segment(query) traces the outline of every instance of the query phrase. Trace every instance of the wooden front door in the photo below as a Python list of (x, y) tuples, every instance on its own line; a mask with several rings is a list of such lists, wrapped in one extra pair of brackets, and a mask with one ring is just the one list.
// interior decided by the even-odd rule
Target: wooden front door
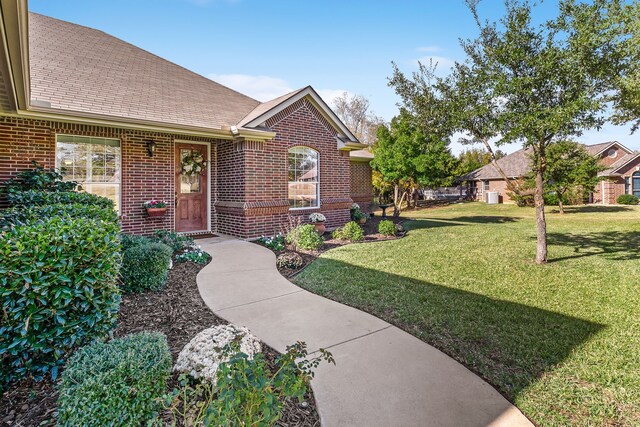
[[(198, 231), (204, 231), (208, 229), (208, 174), (209, 162), (207, 145), (183, 143), (175, 143), (175, 175), (176, 185), (175, 228), (177, 232)], [(199, 170), (194, 173), (187, 173), (195, 168)]]

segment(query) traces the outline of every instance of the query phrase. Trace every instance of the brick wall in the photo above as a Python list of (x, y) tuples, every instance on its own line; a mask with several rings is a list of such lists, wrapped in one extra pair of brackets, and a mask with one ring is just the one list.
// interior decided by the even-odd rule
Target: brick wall
[[(320, 211), (327, 217), (327, 228), (333, 228), (342, 225), (349, 220), (349, 209), (352, 202), (350, 195), (350, 173), (348, 152), (337, 150), (336, 132), (326, 120), (306, 99), (301, 99), (267, 121), (266, 126), (277, 133), (272, 141), (261, 143), (249, 141), (225, 142), (219, 146), (217, 173), (219, 188), (216, 210), (218, 217), (218, 228), (221, 233), (238, 235), (245, 238), (250, 238), (277, 233), (288, 220), (289, 214), (306, 219), (310, 213)], [(319, 152), (321, 205), (320, 209), (289, 210), (288, 193), (287, 161), (288, 149), (297, 146), (307, 146)]]
[[(121, 143), (121, 223), (124, 232), (139, 234), (149, 234), (158, 229), (174, 229), (174, 194), (175, 190), (174, 149), (174, 139), (202, 141), (212, 143), (216, 141), (202, 138), (188, 138), (181, 136), (161, 133), (145, 132), (105, 127), (73, 124), (6, 117), (0, 117), (0, 183), (13, 177), (20, 171), (31, 167), (31, 161), (35, 160), (49, 168), (55, 167), (55, 135), (60, 134), (114, 138), (119, 139)], [(142, 204), (151, 198), (163, 199), (169, 202), (167, 214), (163, 217), (148, 218)], [(157, 143), (156, 154), (151, 158), (147, 156), (146, 143), (150, 138)], [(215, 180), (212, 178), (211, 195), (215, 194)], [(212, 224), (215, 224), (215, 212), (212, 208)], [(215, 143), (212, 147), (212, 158), (215, 152)]]
[(484, 188), (484, 181), (477, 181), (477, 185), (476, 200), (481, 201), (486, 201), (485, 193), (488, 191), (493, 192), (498, 192), (500, 203), (515, 203), (508, 194), (509, 190), (505, 181), (501, 179), (499, 180), (489, 180), (489, 189), (485, 191)]
[(350, 164), (350, 171), (351, 175), (350, 184), (350, 191), (352, 200), (360, 205), (361, 209), (365, 212), (371, 212), (373, 196), (372, 175), (372, 168), (368, 162), (354, 162), (353, 160)]

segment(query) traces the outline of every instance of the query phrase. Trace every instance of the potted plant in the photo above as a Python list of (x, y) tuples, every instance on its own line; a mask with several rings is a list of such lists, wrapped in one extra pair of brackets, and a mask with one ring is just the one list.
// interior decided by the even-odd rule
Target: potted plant
[(162, 216), (166, 213), (167, 209), (167, 201), (157, 200), (154, 199), (143, 203), (149, 217), (157, 217)]
[(326, 221), (326, 217), (322, 214), (317, 212), (309, 215), (309, 220), (315, 227), (318, 232), (318, 233), (322, 235), (326, 230), (324, 223)]
[(367, 218), (366, 214), (362, 211), (360, 207), (357, 203), (353, 203), (350, 209), (351, 219), (361, 224), (362, 224), (366, 223)]

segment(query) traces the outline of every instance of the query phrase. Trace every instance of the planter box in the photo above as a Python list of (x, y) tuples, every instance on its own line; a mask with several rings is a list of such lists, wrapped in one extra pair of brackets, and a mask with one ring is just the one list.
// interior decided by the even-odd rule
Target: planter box
[(166, 206), (163, 208), (146, 208), (147, 213), (149, 217), (159, 217), (164, 216), (167, 210)]

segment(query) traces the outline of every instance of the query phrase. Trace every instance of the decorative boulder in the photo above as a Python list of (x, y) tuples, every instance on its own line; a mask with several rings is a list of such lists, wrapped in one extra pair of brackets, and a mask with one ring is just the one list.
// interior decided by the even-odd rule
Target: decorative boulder
[(185, 346), (179, 354), (173, 371), (189, 373), (193, 378), (206, 378), (215, 380), (216, 373), (220, 364), (229, 361), (231, 354), (225, 354), (225, 347), (234, 342), (238, 343), (240, 351), (252, 359), (254, 355), (261, 352), (261, 343), (247, 328), (230, 324), (211, 327), (200, 332)]
[(395, 227), (397, 233), (403, 233), (405, 231), (404, 227), (400, 224), (396, 224)]

